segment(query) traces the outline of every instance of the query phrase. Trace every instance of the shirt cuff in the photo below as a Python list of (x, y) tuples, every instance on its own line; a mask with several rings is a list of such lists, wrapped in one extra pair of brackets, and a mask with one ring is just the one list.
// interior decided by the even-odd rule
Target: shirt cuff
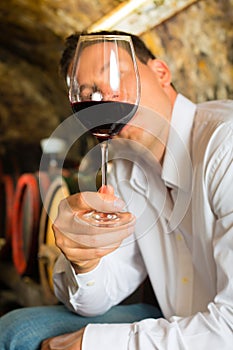
[(86, 273), (80, 274), (76, 274), (76, 273), (72, 265), (69, 261), (66, 261), (65, 268), (64, 266), (64, 271), (69, 282), (69, 291), (71, 295), (76, 295), (77, 291), (78, 292), (79, 288), (86, 289), (86, 288), (95, 286), (97, 280), (103, 276), (103, 272), (101, 266), (101, 262), (91, 271)]
[(111, 350), (127, 350), (130, 339), (131, 332), (132, 332), (132, 324), (90, 324), (86, 326), (82, 342), (82, 350), (109, 350), (111, 347)]
[(79, 287), (85, 288), (90, 287), (95, 285), (96, 281), (103, 278), (103, 267), (102, 260), (100, 260), (99, 264), (92, 270), (88, 272), (79, 274), (76, 274), (74, 268), (71, 266), (74, 276)]

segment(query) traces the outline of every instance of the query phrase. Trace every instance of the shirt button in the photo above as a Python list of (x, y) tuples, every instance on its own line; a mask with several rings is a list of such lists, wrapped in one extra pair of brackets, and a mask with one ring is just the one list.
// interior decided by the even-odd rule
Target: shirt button
[(95, 284), (95, 280), (90, 280), (92, 281), (88, 281), (86, 284), (86, 286), (93, 286)]
[(176, 237), (177, 239), (177, 241), (181, 241), (183, 238), (181, 234), (179, 232)]
[(186, 284), (190, 281), (189, 280), (187, 277), (183, 277), (182, 279), (182, 283), (185, 284)]

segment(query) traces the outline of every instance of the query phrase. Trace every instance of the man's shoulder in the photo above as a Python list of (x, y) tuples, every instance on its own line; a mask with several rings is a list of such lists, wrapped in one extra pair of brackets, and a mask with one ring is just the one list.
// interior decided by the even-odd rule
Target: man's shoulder
[(209, 101), (197, 104), (197, 119), (202, 120), (208, 122), (214, 121), (216, 122), (233, 121), (233, 100), (212, 100), (214, 101)]
[(233, 101), (229, 100), (222, 100), (220, 101), (210, 101), (203, 103), (198, 104), (193, 127), (192, 139), (193, 145), (193, 151), (199, 158), (205, 154), (207, 149), (210, 154), (214, 154), (219, 147), (225, 143), (231, 144), (233, 136)]

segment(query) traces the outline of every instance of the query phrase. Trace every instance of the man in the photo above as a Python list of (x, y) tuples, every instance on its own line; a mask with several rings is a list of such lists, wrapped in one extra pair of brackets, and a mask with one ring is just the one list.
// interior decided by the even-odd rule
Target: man
[[(136, 54), (141, 83), (141, 106), (133, 121), (122, 130), (116, 142), (118, 156), (113, 159), (112, 184), (116, 192), (110, 187), (99, 193), (80, 193), (61, 203), (54, 227), (56, 242), (63, 253), (58, 259), (54, 273), (55, 292), (59, 299), (73, 312), (68, 313), (63, 306), (37, 308), (15, 311), (3, 317), (0, 323), (0, 342), (4, 349), (36, 349), (40, 340), (45, 339), (40, 349), (67, 349), (71, 350), (112, 349), (142, 349), (203, 350), (207, 348), (231, 350), (233, 342), (233, 199), (232, 177), (233, 173), (233, 103), (229, 101), (215, 101), (196, 105), (176, 92), (171, 82), (171, 73), (166, 64), (152, 55), (136, 37), (132, 36)], [(87, 210), (90, 206), (96, 209), (115, 212), (124, 208), (123, 198), (128, 210), (136, 216), (136, 224), (125, 226), (123, 235), (120, 227), (108, 229), (99, 228), (91, 229), (75, 219), (77, 211)], [(148, 274), (162, 312), (148, 305), (116, 306), (139, 286)], [(61, 62), (65, 75), (69, 77), (77, 36), (71, 36)], [(26, 329), (31, 329), (33, 335), (21, 336)]]

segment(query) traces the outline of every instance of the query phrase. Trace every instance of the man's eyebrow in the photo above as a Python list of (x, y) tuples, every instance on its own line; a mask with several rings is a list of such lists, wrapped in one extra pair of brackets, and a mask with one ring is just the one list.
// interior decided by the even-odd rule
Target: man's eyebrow
[[(97, 89), (96, 85), (87, 84), (83, 84), (80, 86), (80, 90), (81, 92), (85, 89), (89, 89), (95, 91), (96, 87)], [(107, 62), (105, 65), (104, 64), (100, 70), (101, 74), (102, 73), (106, 70), (110, 68), (110, 62)]]

